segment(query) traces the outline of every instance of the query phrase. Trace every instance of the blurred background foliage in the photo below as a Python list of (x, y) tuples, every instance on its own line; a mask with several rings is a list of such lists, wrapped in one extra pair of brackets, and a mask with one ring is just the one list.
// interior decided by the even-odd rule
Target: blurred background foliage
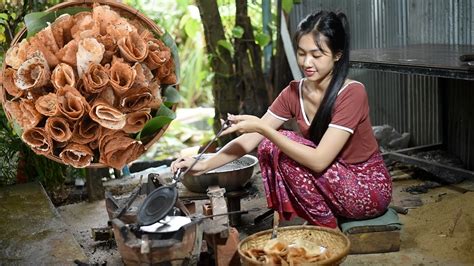
[[(204, 32), (198, 8), (193, 0), (178, 0), (174, 1), (160, 0), (124, 0), (123, 2), (137, 9), (154, 21), (164, 30), (170, 33), (174, 38), (179, 50), (181, 67), (180, 93), (183, 98), (180, 107), (190, 108), (199, 106), (202, 107), (214, 107), (214, 102), (212, 91), (211, 82), (214, 75), (210, 67), (209, 58), (212, 55), (207, 54), (205, 45)], [(230, 51), (233, 52), (233, 39), (242, 37), (243, 29), (235, 26), (235, 4), (234, 0), (217, 0), (219, 10), (226, 35), (226, 40), (221, 40), (220, 44)], [(257, 43), (263, 47), (269, 43), (269, 42), (276, 37), (263, 33), (262, 14), (262, 1), (249, 1), (249, 16), (251, 16), (254, 33)], [(272, 32), (276, 34), (275, 17), (269, 26)]]

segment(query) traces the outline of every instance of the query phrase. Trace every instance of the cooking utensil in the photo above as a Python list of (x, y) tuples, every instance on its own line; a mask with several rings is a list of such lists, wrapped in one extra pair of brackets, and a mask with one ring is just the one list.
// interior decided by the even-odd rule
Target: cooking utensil
[[(226, 192), (241, 190), (250, 179), (252, 177), (254, 170), (254, 166), (258, 163), (258, 159), (254, 156), (247, 154), (235, 160), (215, 169), (200, 175), (196, 176), (189, 174), (182, 176), (181, 183), (190, 191), (200, 193), (206, 193), (209, 186), (217, 186), (225, 188)], [(200, 159), (205, 159), (214, 155), (211, 153), (206, 153)]]
[(274, 211), (273, 220), (273, 228), (272, 230), (271, 239), (277, 238), (277, 234), (278, 234), (277, 230), (279, 225), (279, 215), (278, 211)]
[(158, 221), (162, 219), (171, 211), (178, 197), (177, 190), (174, 185), (170, 186), (163, 186), (156, 189), (149, 194), (145, 199), (137, 213), (137, 219), (140, 225), (140, 226), (144, 226), (153, 224)]
[(194, 214), (188, 217), (184, 216), (167, 216), (163, 219), (153, 224), (145, 226), (141, 226), (139, 230), (150, 233), (168, 233), (177, 231), (183, 227), (186, 227), (200, 222), (205, 219), (214, 217), (219, 216), (235, 214), (244, 214), (255, 211), (259, 211), (261, 208), (255, 208), (248, 210), (234, 211), (230, 212), (211, 215)]
[(180, 228), (191, 223), (192, 222), (191, 218), (184, 216), (166, 216), (165, 218), (153, 224), (145, 226), (141, 226), (139, 230), (150, 233), (166, 233), (178, 231)]
[(250, 212), (258, 211), (261, 209), (257, 207), (255, 208), (254, 208), (247, 210), (233, 211), (224, 213), (209, 215), (195, 214), (191, 215), (191, 218), (194, 220), (200, 220), (204, 219), (209, 218), (220, 216), (236, 214), (246, 214)]
[[(147, 226), (163, 219), (170, 211), (176, 203), (178, 196), (177, 184), (180, 180), (182, 169), (178, 169), (174, 174), (172, 183), (169, 185), (160, 187), (151, 192), (145, 199), (138, 211), (137, 216), (138, 226)], [(220, 136), (222, 132), (230, 126), (230, 121), (226, 120), (220, 130), (210, 142), (205, 147), (199, 155), (197, 156), (195, 161), (184, 171), (183, 175), (187, 173), (191, 170), (214, 141)]]
[[(226, 120), (223, 124), (220, 130), (215, 136), (204, 148), (198, 155), (195, 159), (195, 161), (186, 169), (182, 175), (184, 176), (185, 175), (191, 170), (200, 159), (203, 155), (208, 149), (213, 142), (217, 140), (217, 138), (221, 135), (223, 131), (229, 127), (230, 127), (230, 120)], [(177, 182), (178, 182), (181, 175), (181, 171), (178, 171), (181, 169), (178, 169), (173, 177), (174, 181)]]
[(112, 219), (116, 218), (120, 218), (130, 207), (140, 193), (141, 190), (142, 180), (140, 177), (140, 181), (132, 191), (130, 196), (121, 204), (118, 203), (109, 191), (106, 193), (106, 197), (117, 207), (117, 209), (114, 213)]

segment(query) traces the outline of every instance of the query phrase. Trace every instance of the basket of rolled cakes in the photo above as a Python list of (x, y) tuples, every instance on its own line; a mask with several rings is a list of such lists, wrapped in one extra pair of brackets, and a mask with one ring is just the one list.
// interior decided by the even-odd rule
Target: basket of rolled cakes
[(175, 45), (171, 37), (160, 29), (156, 23), (129, 6), (117, 2), (83, 0), (74, 2), (63, 2), (43, 12), (28, 14), (25, 18), (26, 27), (17, 34), (5, 56), (2, 69), (3, 83), (0, 89), (0, 99), (5, 112), (15, 131), (32, 150), (51, 159), (77, 168), (90, 167), (111, 167), (119, 169), (136, 159), (163, 135), (170, 122), (175, 116), (174, 112), (179, 98), (178, 81), (179, 63)]
[(243, 265), (338, 265), (344, 260), (348, 253), (350, 248), (350, 241), (344, 234), (337, 230), (316, 226), (304, 225), (302, 226), (295, 226), (279, 227), (277, 238), (272, 238), (272, 229), (256, 233), (245, 238), (238, 244), (238, 251)]

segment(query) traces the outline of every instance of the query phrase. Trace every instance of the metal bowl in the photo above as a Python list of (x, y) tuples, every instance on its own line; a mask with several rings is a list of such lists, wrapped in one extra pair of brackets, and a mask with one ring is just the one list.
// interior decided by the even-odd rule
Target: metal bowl
[[(254, 167), (257, 164), (258, 160), (255, 156), (249, 155), (244, 155), (244, 156), (199, 176), (185, 175), (182, 179), (182, 183), (189, 191), (201, 193), (206, 192), (209, 186), (217, 185), (222, 188), (224, 188), (228, 191), (234, 191), (242, 189), (252, 175)], [(214, 154), (208, 153), (210, 154), (203, 154), (202, 159), (211, 157)]]

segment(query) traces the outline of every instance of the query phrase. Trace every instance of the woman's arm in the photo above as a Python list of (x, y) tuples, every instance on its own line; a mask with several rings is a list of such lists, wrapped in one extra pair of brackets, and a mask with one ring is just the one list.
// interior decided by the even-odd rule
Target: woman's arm
[(316, 172), (321, 172), (327, 168), (334, 160), (340, 152), (348, 140), (351, 135), (349, 132), (340, 129), (329, 127), (325, 133), (318, 146), (319, 147), (313, 148), (296, 142), (279, 133), (275, 128), (270, 127), (250, 116), (240, 115), (232, 117), (235, 123), (228, 131), (228, 133), (236, 131), (237, 132), (257, 132), (267, 138), (272, 142), (279, 147), (281, 151), (294, 160), (303, 165)]
[[(242, 135), (233, 140), (226, 145), (215, 155), (205, 160), (200, 161), (189, 171), (194, 175), (199, 175), (221, 166), (225, 164), (241, 157), (255, 149), (264, 137), (258, 133), (254, 132), (250, 132)], [(284, 121), (278, 119), (267, 112), (261, 119), (251, 116), (252, 117), (267, 127), (275, 130), (279, 128), (283, 125)], [(171, 169), (174, 173), (179, 168), (187, 168), (194, 162), (193, 158), (188, 157), (186, 158), (179, 158), (171, 164)], [(228, 134), (236, 131), (229, 128), (229, 129), (223, 131), (222, 135)]]
[(264, 129), (272, 133), (262, 133), (270, 139), (273, 143), (279, 147), (281, 151), (294, 160), (316, 172), (322, 172), (333, 162), (348, 140), (351, 135), (349, 132), (340, 129), (329, 127), (326, 131), (318, 146), (314, 148), (295, 142), (280, 134), (278, 132), (274, 133), (272, 129)]

